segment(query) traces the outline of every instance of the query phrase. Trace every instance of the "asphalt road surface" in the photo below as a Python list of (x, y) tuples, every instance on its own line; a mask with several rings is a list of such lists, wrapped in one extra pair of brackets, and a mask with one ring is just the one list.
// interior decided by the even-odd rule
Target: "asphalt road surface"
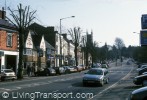
[[(122, 65), (115, 66), (115, 64), (111, 64), (111, 68), (109, 68), (109, 78), (110, 76), (109, 84), (105, 84), (103, 87), (91, 85), (84, 87), (82, 84), (82, 78), (85, 72), (87, 72), (87, 70), (84, 71), (71, 74), (67, 74), (58, 76), (38, 77), (24, 78), (26, 79), (20, 80), (10, 81), (4, 82), (0, 82), (0, 100), (108, 100), (112, 99), (117, 100), (124, 100), (125, 97), (126, 99), (128, 95), (124, 96), (118, 96), (116, 97), (120, 99), (115, 99), (116, 95), (120, 93), (121, 93), (122, 89), (118, 87), (120, 86), (124, 83), (123, 80), (128, 79), (129, 75), (130, 77), (134, 69), (134, 64), (128, 65), (126, 65), (126, 62), (123, 62)], [(111, 92), (116, 86), (121, 91)], [(132, 81), (128, 81), (131, 82), (132, 84)], [(121, 84), (121, 85), (118, 84), (122, 83)]]

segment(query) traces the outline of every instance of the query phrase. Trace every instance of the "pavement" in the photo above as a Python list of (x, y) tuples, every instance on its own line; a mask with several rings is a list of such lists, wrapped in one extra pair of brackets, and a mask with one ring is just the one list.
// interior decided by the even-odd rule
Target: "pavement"
[(91, 100), (111, 100), (109, 99), (116, 100), (128, 100), (129, 96), (132, 91), (141, 87), (142, 86), (138, 86), (133, 83), (133, 78), (138, 75), (137, 74), (136, 70), (137, 66), (137, 65), (132, 64), (133, 67), (131, 71), (123, 78), (118, 82), (111, 87), (106, 91), (97, 95), (98, 96), (94, 97), (95, 98)]

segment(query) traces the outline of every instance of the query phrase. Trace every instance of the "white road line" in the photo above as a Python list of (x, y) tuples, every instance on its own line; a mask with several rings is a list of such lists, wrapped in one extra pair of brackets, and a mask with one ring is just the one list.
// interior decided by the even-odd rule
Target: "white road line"
[(52, 91), (52, 93), (55, 93), (59, 91), (60, 90), (54, 90), (56, 91)]

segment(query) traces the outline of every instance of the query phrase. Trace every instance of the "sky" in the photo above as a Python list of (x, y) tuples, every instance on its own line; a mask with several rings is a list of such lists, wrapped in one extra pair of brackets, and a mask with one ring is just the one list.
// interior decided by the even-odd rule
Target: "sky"
[[(139, 37), (139, 33), (141, 29), (141, 18), (142, 14), (147, 14), (147, 0), (0, 0), (0, 9), (4, 6), (9, 7), (14, 10), (17, 9), (17, 4), (18, 6), (21, 2), (23, 6), (27, 6), (30, 5), (31, 10), (37, 10), (36, 14), (35, 15), (36, 17), (35, 22), (36, 22), (44, 26), (55, 26), (56, 30), (59, 30), (60, 23), (60, 19), (72, 16), (76, 16), (73, 18), (69, 18), (62, 20), (62, 32), (66, 32), (69, 29), (75, 27), (79, 27), (81, 28), (83, 32), (82, 34), (84, 35), (86, 31), (89, 33), (93, 32), (93, 37), (94, 41), (98, 42), (100, 47), (106, 43), (109, 45), (114, 45), (116, 37), (117, 37), (121, 38), (126, 46), (126, 47), (130, 45), (134, 46), (138, 46), (140, 42)], [(9, 14), (6, 15), (9, 16)]]

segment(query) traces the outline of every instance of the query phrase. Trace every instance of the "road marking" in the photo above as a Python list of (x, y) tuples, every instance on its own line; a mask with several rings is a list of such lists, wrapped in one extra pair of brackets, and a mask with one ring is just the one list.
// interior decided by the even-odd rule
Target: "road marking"
[(56, 91), (52, 91), (52, 93), (55, 93), (59, 91), (60, 90), (54, 90)]
[(97, 96), (110, 89), (111, 88), (115, 87), (120, 81), (125, 79), (129, 76), (133, 69), (133, 66), (127, 75), (126, 75), (118, 81), (113, 84), (107, 88), (103, 90), (97, 94), (93, 96), (94, 97), (87, 100), (89, 100), (93, 99)]

